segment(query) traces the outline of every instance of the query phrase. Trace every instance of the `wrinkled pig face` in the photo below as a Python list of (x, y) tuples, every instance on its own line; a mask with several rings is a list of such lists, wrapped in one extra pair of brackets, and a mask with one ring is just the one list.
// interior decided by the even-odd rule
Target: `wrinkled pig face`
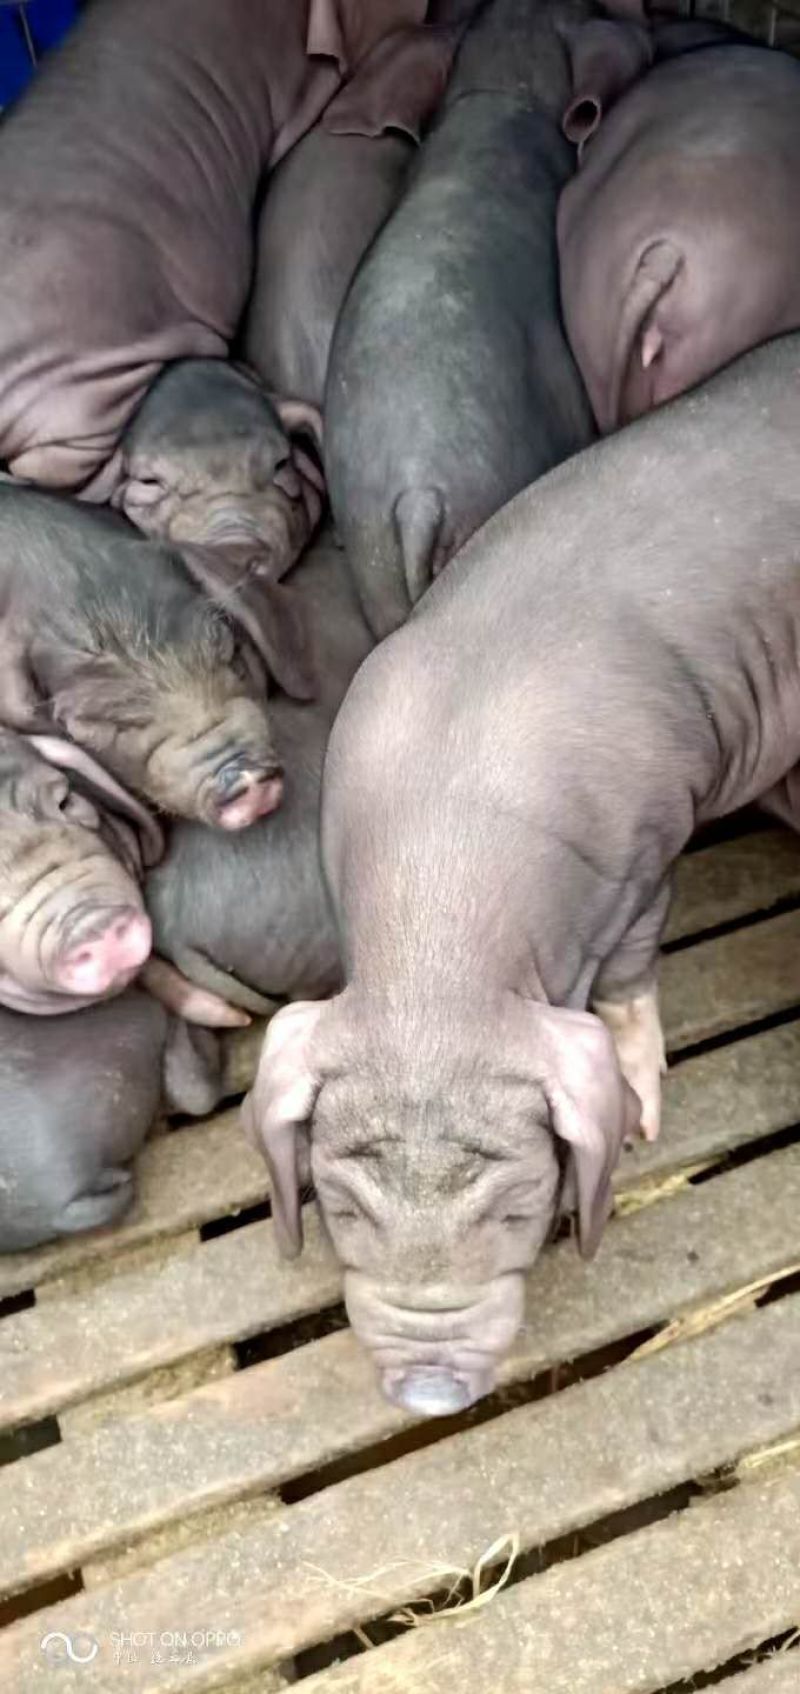
[(45, 761), (17, 737), (0, 731), (0, 1003), (36, 1014), (73, 1010), (92, 999), (117, 993), (129, 983), (150, 953), (151, 933), (137, 882), (112, 849), (113, 831), (105, 829), (101, 812), (62, 772)]
[(56, 720), (78, 744), (93, 753), (119, 780), (164, 811), (235, 831), (276, 808), (282, 797), (282, 772), (273, 745), (266, 707), (266, 680), (253, 650), (222, 614), (198, 593), (181, 605), (179, 616), (159, 627), (157, 621), (97, 614), (79, 648), (61, 651), (50, 660), (50, 690)]
[(522, 1318), (524, 1277), (551, 1230), (557, 1207), (561, 1173), (542, 1095), (525, 1083), (458, 1075), (426, 1100), (351, 1077), (326, 1084), (317, 1100), (312, 1141), (312, 1171), (323, 1216), (345, 1269), (345, 1298), (353, 1327), (374, 1358), (386, 1396), (419, 1415), (460, 1411), (492, 1388), (497, 1365), (512, 1343)]
[(594, 1252), (611, 1207), (611, 1177), (625, 1135), (635, 1132), (640, 1103), (622, 1078), (610, 1035), (596, 1016), (504, 994), (481, 1006), (478, 998), (439, 999), (421, 1013), (393, 997), (391, 1014), (374, 1014), (368, 999), (348, 989), (327, 1005), (298, 1002), (277, 1014), (268, 1027), (255, 1084), (244, 1108), (244, 1127), (268, 1158), (277, 1241), (289, 1255), (301, 1249), (302, 1223), (298, 1199), (298, 1137), (310, 1137), (311, 1168), (324, 1219), (344, 1266), (347, 1305), (354, 1327), (375, 1358), (386, 1396), (414, 1413), (432, 1415), (459, 1411), (492, 1388), (497, 1364), (512, 1342), (521, 1320), (524, 1276), (549, 1233), (558, 1209), (563, 1167), (567, 1202), (578, 1206), (581, 1251)]
[(199, 360), (176, 363), (158, 379), (130, 428), (123, 447), (126, 477), (118, 502), (130, 520), (148, 535), (175, 541), (220, 546), (257, 543), (272, 581), (280, 578), (300, 556), (320, 517), (323, 482), (311, 456), (290, 436), (290, 430), (307, 428), (316, 435), (319, 423), (313, 408), (279, 402), (280, 409), (254, 381), (224, 361)]

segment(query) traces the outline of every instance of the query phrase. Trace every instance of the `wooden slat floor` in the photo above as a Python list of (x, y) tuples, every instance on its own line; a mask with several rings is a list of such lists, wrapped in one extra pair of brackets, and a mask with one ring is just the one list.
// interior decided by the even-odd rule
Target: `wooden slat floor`
[[(264, 1169), (239, 1132), (234, 1105), (207, 1122), (157, 1134), (141, 1156), (138, 1207), (121, 1228), (0, 1261), (0, 1690), (91, 1694), (216, 1690), (261, 1694), (293, 1684), (311, 1694), (453, 1694), (640, 1694), (678, 1694), (714, 1685), (725, 1694), (800, 1694), (800, 840), (764, 827), (692, 852), (682, 861), (663, 965), (663, 1003), (671, 1060), (661, 1141), (627, 1153), (617, 1177), (617, 1209), (596, 1262), (584, 1266), (567, 1239), (550, 1249), (530, 1277), (525, 1325), (496, 1396), (464, 1417), (421, 1426), (384, 1403), (341, 1315), (339, 1273), (311, 1211), (304, 1258), (287, 1267), (276, 1256)], [(513, 1551), (507, 1586), (455, 1616), (436, 1616), (454, 1582), (494, 1547), (487, 1587)], [(231, 1057), (230, 1093), (242, 1088), (254, 1051), (252, 1035)], [(469, 1600), (472, 1579), (463, 1577), (456, 1598)]]

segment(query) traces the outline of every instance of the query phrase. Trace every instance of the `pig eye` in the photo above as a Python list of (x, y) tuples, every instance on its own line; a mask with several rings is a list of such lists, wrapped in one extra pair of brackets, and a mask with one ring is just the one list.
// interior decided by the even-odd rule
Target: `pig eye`
[(97, 811), (89, 800), (67, 789), (66, 793), (59, 802), (59, 812), (71, 822), (96, 831), (99, 827), (99, 819)]
[(234, 633), (230, 625), (220, 617), (214, 621), (211, 627), (211, 647), (215, 661), (225, 666), (233, 661), (236, 649), (236, 643)]

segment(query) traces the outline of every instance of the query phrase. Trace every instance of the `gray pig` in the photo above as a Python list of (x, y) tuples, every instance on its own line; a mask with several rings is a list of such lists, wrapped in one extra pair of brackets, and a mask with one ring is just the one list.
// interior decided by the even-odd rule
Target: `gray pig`
[(195, 1048), (187, 1029), (138, 989), (127, 989), (122, 995), (64, 1018), (31, 1018), (0, 1010), (0, 1252), (21, 1251), (57, 1237), (117, 1223), (135, 1198), (135, 1178), (130, 1166), (153, 1121), (162, 1098), (169, 1109), (197, 1113), (210, 1111), (215, 1101), (200, 1051)]
[[(253, 261), (253, 210), (260, 181), (329, 106), (333, 118), (341, 90), (348, 122), (359, 132), (372, 134), (429, 100), (438, 83), (415, 73), (421, 55), (441, 59), (441, 45), (424, 28), (427, 0), (246, 0), (96, 0), (3, 124), (0, 140), (0, 259), (5, 301), (0, 326), (0, 457), (18, 477), (99, 500), (124, 499), (125, 466), (120, 439), (159, 372), (175, 359), (224, 360), (245, 304)], [(183, 465), (162, 454), (159, 466), (172, 502), (180, 502)], [(268, 464), (275, 415), (255, 455)], [(252, 517), (256, 485), (248, 490), (245, 518)], [(268, 515), (272, 496), (266, 483), (259, 492)], [(234, 430), (237, 388), (228, 384)]]
[(0, 722), (24, 730), (57, 727), (100, 760), (119, 781), (160, 808), (232, 829), (242, 828), (280, 803), (281, 777), (266, 706), (266, 672), (304, 698), (311, 688), (303, 663), (301, 622), (290, 591), (261, 577), (259, 560), (212, 548), (172, 547), (145, 540), (117, 516), (4, 481), (0, 486)]
[(323, 885), (319, 851), (319, 807), (324, 753), (333, 719), (350, 680), (373, 645), (357, 603), (344, 555), (328, 535), (322, 536), (298, 567), (296, 581), (317, 654), (321, 693), (312, 706), (276, 697), (272, 716), (277, 748), (286, 767), (286, 794), (280, 812), (229, 841), (198, 824), (180, 823), (173, 828), (167, 856), (149, 876), (146, 892), (158, 952), (199, 987), (250, 1013), (272, 1012), (275, 998), (325, 995), (335, 990), (342, 979), (337, 940)]
[(585, 0), (492, 0), (466, 34), (453, 71), (442, 112), (425, 143), (403, 198), (356, 275), (334, 337), (326, 398), (325, 462), (333, 512), (348, 553), (368, 621), (378, 637), (400, 624), (443, 564), (478, 526), (522, 487), (588, 442), (593, 432), (590, 407), (564, 337), (559, 314), (555, 218), (558, 197), (574, 166), (574, 152), (559, 128), (571, 95), (570, 128), (576, 136), (597, 122), (600, 104), (641, 67), (649, 51), (644, 30), (595, 18)]
[(394, 133), (373, 137), (333, 133), (320, 123), (292, 151), (273, 173), (259, 218), (255, 280), (242, 335), (242, 356), (271, 388), (322, 409), (331, 339), (344, 298), (361, 258), (398, 199), (415, 150), (412, 138)]
[[(695, 384), (750, 347), (800, 325), (800, 211), (795, 164), (800, 148), (800, 65), (786, 54), (753, 45), (709, 47), (657, 66), (612, 112), (584, 153), (578, 176), (564, 189), (558, 214), (562, 301), (567, 330), (602, 432), (609, 431)], [(665, 25), (666, 39), (681, 26)]]
[[(517, 498), (468, 545), (404, 627), (367, 659), (350, 689), (330, 742), (323, 792), (323, 857), (346, 960), (347, 988), (328, 1004), (300, 1003), (279, 1013), (270, 1027), (246, 1118), (269, 1158), (276, 1220), (286, 1249), (297, 1252), (302, 1234), (295, 1176), (298, 1138), (311, 1131), (311, 1166), (324, 1216), (344, 1266), (347, 1304), (354, 1326), (374, 1355), (387, 1396), (415, 1412), (454, 1412), (488, 1391), (521, 1318), (524, 1276), (550, 1232), (565, 1172), (585, 1252), (596, 1248), (610, 1204), (610, 1179), (623, 1140), (641, 1115), (632, 1080), (656, 1133), (661, 1045), (654, 976), (673, 863), (697, 825), (730, 812), (779, 784), (800, 757), (800, 334), (752, 352), (699, 390), (586, 451)], [(621, 1066), (607, 1027), (586, 1008), (591, 996), (617, 1013)]]

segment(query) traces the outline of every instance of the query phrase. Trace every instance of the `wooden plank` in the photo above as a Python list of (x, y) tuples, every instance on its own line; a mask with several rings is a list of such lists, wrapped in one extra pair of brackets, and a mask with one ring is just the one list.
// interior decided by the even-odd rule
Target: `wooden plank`
[(719, 1686), (721, 1694), (796, 1694), (800, 1686), (800, 1661), (795, 1652), (777, 1653), (769, 1659), (736, 1677), (724, 1680)]
[(773, 828), (683, 856), (676, 865), (674, 897), (665, 935), (667, 941), (683, 939), (715, 926), (735, 922), (756, 913), (767, 913), (779, 903), (800, 896), (800, 837), (787, 830)]
[(517, 1586), (471, 1617), (434, 1628), (412, 1630), (396, 1642), (306, 1680), (303, 1694), (451, 1694), (456, 1686), (471, 1694), (528, 1694), (540, 1688), (550, 1694), (651, 1694), (719, 1665), (789, 1627), (800, 1611), (800, 1476), (736, 1490)]
[[(795, 1427), (800, 1419), (800, 1299), (787, 1300), (695, 1342), (629, 1365), (338, 1484), (255, 1526), (160, 1561), (156, 1568), (39, 1613), (0, 1635), (0, 1684), (24, 1694), (35, 1686), (30, 1661), (44, 1630), (90, 1631), (103, 1646), (123, 1618), (129, 1631), (148, 1633), (189, 1626), (186, 1610), (237, 1636), (230, 1668), (281, 1662), (303, 1648), (442, 1586), (442, 1572), (471, 1566), (489, 1546), (513, 1532), (522, 1550), (548, 1542), (736, 1459), (745, 1449)], [(138, 1693), (185, 1684), (142, 1662), (126, 1675), (125, 1686)], [(91, 1665), (80, 1667), (76, 1690), (108, 1689), (108, 1663), (102, 1651)], [(800, 1522), (789, 1540), (800, 1555)], [(800, 1477), (790, 1478), (800, 1505)]]
[[(0, 1590), (37, 1581), (133, 1534), (141, 1535), (179, 1514), (187, 1514), (256, 1489), (275, 1489), (288, 1479), (409, 1427), (413, 1421), (381, 1398), (370, 1361), (349, 1332), (341, 1332), (140, 1414), (113, 1422), (0, 1471)], [(678, 1310), (707, 1304), (743, 1281), (797, 1259), (796, 1195), (800, 1178), (800, 1149), (793, 1149), (686, 1193), (652, 1211), (614, 1223), (592, 1272), (566, 1241), (547, 1254), (530, 1280), (526, 1324), (501, 1378), (506, 1384), (670, 1318)], [(168, 1306), (162, 1301), (159, 1319), (169, 1332)]]
[(791, 912), (713, 940), (701, 942), (684, 952), (667, 955), (662, 961), (661, 980), (662, 1015), (669, 1049), (674, 1051), (800, 1004), (800, 912)]

